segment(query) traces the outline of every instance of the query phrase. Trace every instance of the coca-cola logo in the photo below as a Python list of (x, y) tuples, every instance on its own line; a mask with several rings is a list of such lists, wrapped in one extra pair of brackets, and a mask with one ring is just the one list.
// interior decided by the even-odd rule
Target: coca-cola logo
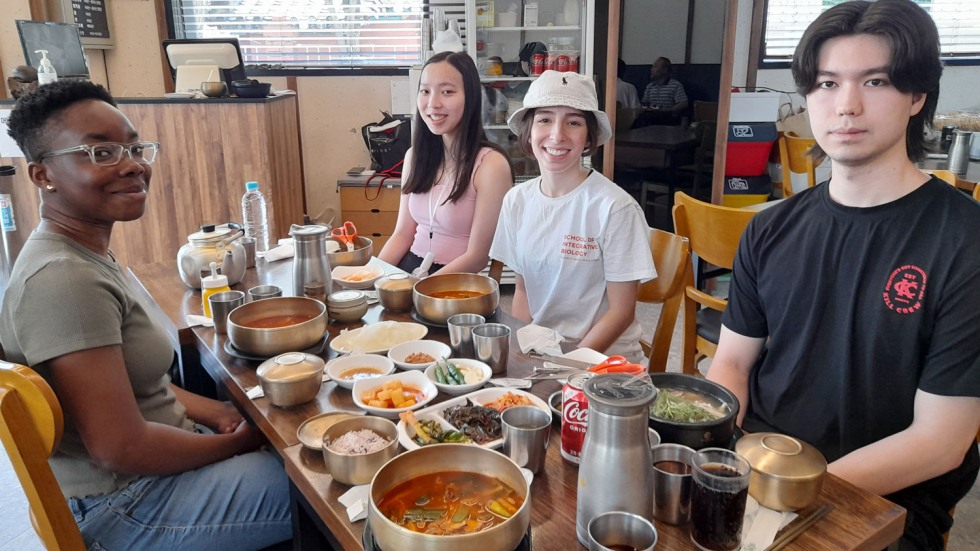
[(587, 424), (589, 411), (587, 405), (583, 408), (581, 403), (573, 400), (568, 400), (563, 407), (563, 422), (577, 424)]

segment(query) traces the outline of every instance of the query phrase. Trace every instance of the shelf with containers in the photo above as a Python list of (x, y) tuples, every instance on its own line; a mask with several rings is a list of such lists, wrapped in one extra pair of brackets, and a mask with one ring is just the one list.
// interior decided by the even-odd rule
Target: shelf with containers
[[(522, 106), (524, 94), (536, 75), (547, 69), (572, 70), (588, 75), (593, 75), (594, 0), (470, 0), (467, 4), (466, 33), (467, 51), (475, 59), (485, 91), (484, 127), (490, 139), (504, 148), (510, 155), (518, 183), (539, 174), (536, 161), (524, 153), (507, 125), (508, 116)], [(533, 43), (540, 43), (534, 50), (539, 56), (521, 61), (520, 55), (525, 46)]]

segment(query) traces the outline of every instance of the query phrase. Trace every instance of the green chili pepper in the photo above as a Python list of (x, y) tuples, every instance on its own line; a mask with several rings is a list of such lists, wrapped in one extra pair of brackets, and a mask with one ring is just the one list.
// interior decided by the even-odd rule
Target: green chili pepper
[(437, 364), (434, 369), (437, 380), (440, 384), (449, 384), (446, 376), (441, 366)]
[(448, 371), (448, 375), (455, 381), (450, 384), (455, 384), (459, 385), (464, 384), (464, 377), (460, 373), (454, 364), (450, 362), (446, 362), (446, 366)]

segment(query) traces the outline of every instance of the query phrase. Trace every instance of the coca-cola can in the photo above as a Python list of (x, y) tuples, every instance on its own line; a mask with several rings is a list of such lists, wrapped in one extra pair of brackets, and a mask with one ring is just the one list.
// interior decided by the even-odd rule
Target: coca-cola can
[(545, 55), (542, 53), (536, 53), (532, 55), (531, 62), (531, 75), (540, 75), (544, 72), (545, 68)]
[(577, 73), (579, 70), (579, 59), (577, 55), (570, 55), (569, 60), (568, 71)]
[(544, 65), (544, 70), (555, 70), (557, 63), (557, 54), (551, 53), (550, 52), (546, 54)]
[(565, 72), (569, 71), (569, 56), (560, 53), (557, 57), (556, 66), (556, 70), (560, 72)]
[(584, 383), (595, 374), (591, 372), (581, 372), (569, 376), (562, 392), (561, 445), (561, 454), (563, 458), (573, 463), (579, 463), (588, 423), (588, 401), (584, 391)]

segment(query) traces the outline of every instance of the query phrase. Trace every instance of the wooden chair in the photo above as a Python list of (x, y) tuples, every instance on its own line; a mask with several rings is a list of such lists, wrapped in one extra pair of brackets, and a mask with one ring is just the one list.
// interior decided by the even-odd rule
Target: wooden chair
[(504, 266), (503, 262), (495, 259), (491, 259), (489, 267), (488, 276), (496, 281), (498, 285), (500, 284)]
[[(691, 251), (700, 260), (728, 271), (732, 269), (739, 239), (756, 211), (721, 206), (702, 202), (679, 191), (675, 196), (675, 205), (673, 209), (673, 218), (676, 234), (689, 238)], [(682, 367), (685, 373), (698, 374), (697, 363), (705, 357), (712, 357), (716, 351), (721, 325), (721, 314), (727, 306), (727, 300), (715, 297), (697, 287), (693, 265), (685, 271), (684, 316), (684, 337)]]
[(816, 143), (812, 138), (801, 138), (789, 132), (781, 136), (778, 141), (780, 160), (782, 166), (783, 182), (783, 196), (788, 197), (794, 194), (792, 184), (792, 173), (805, 173), (807, 177), (807, 186), (812, 187), (816, 185), (815, 167), (812, 158), (805, 153)]
[(36, 372), (22, 365), (0, 362), (0, 412), (3, 421), (0, 425), (0, 437), (29, 502), (32, 525), (48, 550), (84, 550), (85, 546), (79, 529), (48, 463), (48, 458), (58, 446), (63, 433), (63, 414), (59, 403), (52, 389)]
[(693, 104), (693, 121), (698, 122), (712, 122), (717, 123), (719, 102), (709, 102), (696, 100)]
[(683, 285), (685, 281), (685, 274), (690, 264), (690, 246), (687, 239), (675, 234), (651, 228), (650, 249), (657, 272), (657, 278), (640, 284), (637, 294), (637, 301), (645, 303), (661, 303), (662, 307), (655, 331), (651, 342), (641, 341), (641, 346), (649, 361), (649, 372), (662, 372), (666, 371), (670, 346), (679, 308), (683, 300)]
[(954, 186), (958, 185), (957, 184), (957, 178), (955, 173), (949, 170), (937, 169), (927, 169), (922, 171), (928, 174), (933, 175), (942, 180)]
[(692, 188), (692, 193), (695, 197), (699, 197), (699, 180), (706, 175), (710, 183), (713, 175), (713, 161), (714, 157), (717, 122), (713, 121), (700, 121), (694, 129), (698, 142), (694, 155), (694, 163), (690, 165), (684, 165), (677, 167), (678, 171), (693, 173)]
[[(979, 202), (980, 202), (980, 184), (976, 184), (974, 187), (973, 192), (972, 194), (974, 199)], [(980, 433), (977, 434), (980, 435)]]

